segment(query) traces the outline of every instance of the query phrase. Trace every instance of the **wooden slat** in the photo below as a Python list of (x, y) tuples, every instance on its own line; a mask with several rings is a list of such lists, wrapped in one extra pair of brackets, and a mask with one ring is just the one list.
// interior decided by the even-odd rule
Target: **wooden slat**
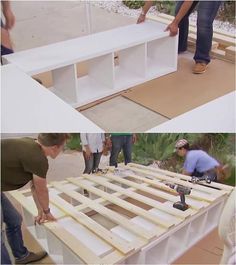
[(226, 50), (225, 48), (226, 54), (230, 54), (234, 56), (235, 56), (236, 52), (236, 47), (230, 46), (231, 47), (227, 47)]
[[(125, 179), (121, 178), (118, 176), (110, 174), (106, 174), (106, 177), (113, 180), (138, 189), (154, 195), (170, 201), (175, 202), (178, 200), (176, 196), (171, 195), (164, 192), (159, 191), (155, 189), (141, 185)], [(198, 202), (194, 204), (192, 202), (189, 206), (194, 209), (200, 209), (208, 205), (207, 203), (202, 202)], [(186, 199), (188, 196), (187, 194)]]
[[(165, 170), (160, 169), (156, 168), (150, 168), (150, 170), (161, 173), (165, 175), (175, 177), (179, 179), (183, 179), (189, 181), (191, 180), (191, 177), (186, 175), (176, 173)], [(214, 187), (219, 189), (222, 190), (222, 194), (225, 190), (226, 193), (230, 193), (233, 189), (233, 187), (227, 185), (214, 182), (210, 182), (212, 183), (207, 186), (212, 187)], [(134, 167), (142, 168), (147, 169), (147, 167), (145, 166), (140, 165), (132, 163), (129, 163), (129, 166)], [(211, 192), (218, 192), (217, 190), (213, 190), (212, 188)]]
[(161, 220), (158, 218), (153, 214), (137, 206), (123, 200), (114, 196), (94, 187), (81, 183), (81, 181), (77, 179), (73, 178), (68, 178), (68, 181), (72, 182), (72, 183), (77, 185), (99, 196), (100, 196), (108, 201), (121, 207), (127, 210), (148, 220), (155, 224), (159, 225), (165, 228), (169, 228), (175, 224), (165, 220)]
[[(89, 207), (85, 204), (82, 204), (74, 207), (79, 211), (82, 211), (87, 208)], [(107, 203), (107, 199), (106, 201), (104, 198), (98, 198), (93, 201), (99, 204), (103, 204), (102, 205)], [(122, 197), (122, 194), (118, 192), (114, 193), (113, 195), (118, 197)], [(133, 188), (129, 188), (126, 190), (133, 190), (131, 191), (137, 190)]]
[(114, 234), (109, 231), (89, 217), (82, 213), (77, 211), (73, 206), (61, 198), (57, 195), (50, 195), (50, 199), (51, 203), (52, 203), (62, 210), (68, 215), (72, 217), (81, 224), (88, 228), (91, 231), (111, 245), (115, 248), (122, 252), (123, 254), (127, 254), (131, 253), (134, 249), (130, 244), (118, 237)]
[(69, 232), (63, 227), (58, 223), (54, 222), (48, 222), (50, 223), (45, 223), (45, 226), (57, 237), (63, 242), (64, 242), (66, 246), (72, 250), (82, 261), (88, 264), (102, 264), (102, 259), (100, 258), (93, 252), (81, 242), (77, 239)]
[[(129, 197), (146, 204), (152, 207), (167, 213), (183, 220), (184, 219), (186, 218), (186, 215), (181, 214), (184, 212), (181, 212), (174, 208), (166, 208), (168, 207), (161, 205), (163, 204), (159, 202), (152, 199), (139, 194), (129, 190), (123, 188), (106, 181), (102, 181), (98, 179), (97, 178), (94, 174), (94, 176), (88, 175), (82, 175), (86, 178), (98, 184), (103, 185), (103, 186), (119, 192)], [(190, 216), (190, 214), (187, 215)]]
[[(198, 199), (208, 201), (212, 201), (217, 198), (227, 193), (225, 191), (213, 190), (208, 188), (201, 185), (191, 183), (187, 181), (185, 181), (178, 179), (166, 176), (161, 176), (160, 174), (151, 172), (150, 169), (148, 172), (148, 168), (144, 168), (144, 169), (137, 168), (126, 166), (126, 168), (130, 169), (136, 172), (151, 176), (155, 178), (155, 179), (159, 179), (165, 181), (169, 181), (173, 183), (182, 185), (190, 188), (196, 191), (200, 191), (204, 193), (205, 194), (194, 194), (193, 197), (194, 199), (194, 197)], [(146, 183), (149, 183), (155, 185), (155, 183), (153, 180), (145, 180)], [(157, 186), (163, 186), (163, 189), (165, 189), (165, 186), (159, 182), (160, 183), (156, 183)], [(192, 195), (190, 194), (189, 196), (191, 197)], [(128, 175), (131, 176), (131, 174)]]
[(72, 198), (79, 201), (88, 205), (86, 206), (94, 210), (116, 223), (140, 237), (147, 240), (151, 240), (157, 235), (152, 232), (146, 230), (141, 227), (129, 222), (130, 221), (126, 218), (115, 212), (93, 201), (74, 191), (68, 190), (62, 185), (60, 183), (54, 182), (53, 181), (53, 186), (62, 192), (66, 194)]
[[(135, 179), (140, 180), (153, 186), (163, 190), (166, 191), (171, 192), (175, 194), (179, 194), (176, 191), (170, 188), (164, 184), (157, 181), (153, 179), (148, 179), (144, 177), (142, 177), (132, 174), (128, 174), (127, 176)], [(193, 190), (192, 190), (190, 194), (188, 196), (189, 198), (193, 198), (202, 201), (211, 202), (215, 200), (216, 198), (209, 195), (203, 194), (196, 193), (198, 192)], [(186, 187), (192, 188), (189, 186), (184, 184), (185, 188)]]
[[(42, 224), (42, 225), (48, 228), (52, 232), (59, 238), (68, 245), (69, 248), (85, 262), (88, 263), (96, 263), (101, 264), (101, 259), (98, 257), (90, 250), (75, 238), (67, 231), (57, 223), (55, 222), (50, 222)], [(9, 192), (11, 196), (21, 203), (21, 204), (28, 212), (32, 214), (32, 217), (37, 215), (37, 209), (35, 205), (26, 198), (23, 194), (18, 191), (11, 191), (13, 192)]]
[(226, 59), (233, 61), (235, 61), (236, 55), (236, 47), (235, 47), (229, 46), (231, 47), (227, 47), (225, 50), (225, 55)]

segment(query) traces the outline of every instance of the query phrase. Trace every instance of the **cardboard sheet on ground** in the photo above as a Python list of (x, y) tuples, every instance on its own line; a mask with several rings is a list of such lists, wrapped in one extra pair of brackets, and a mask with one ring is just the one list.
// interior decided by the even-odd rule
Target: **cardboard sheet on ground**
[(212, 61), (207, 70), (207, 72), (201, 75), (195, 75), (191, 73), (193, 61), (185, 58), (179, 58), (178, 63), (178, 68), (177, 72), (152, 80), (129, 90), (123, 93), (122, 95), (127, 98), (147, 108), (171, 119), (177, 116), (193, 109), (230, 92), (235, 89), (235, 64), (225, 62), (216, 59)]

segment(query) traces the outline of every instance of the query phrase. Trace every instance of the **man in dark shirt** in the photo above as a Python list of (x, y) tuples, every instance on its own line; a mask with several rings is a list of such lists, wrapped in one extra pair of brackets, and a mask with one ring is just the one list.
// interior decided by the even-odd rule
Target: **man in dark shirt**
[[(26, 264), (40, 260), (48, 254), (44, 251), (37, 253), (30, 252), (24, 245), (21, 228), (22, 218), (18, 212), (11, 203), (4, 192), (19, 189), (29, 182), (31, 183), (31, 189), (34, 200), (38, 210), (38, 215), (35, 219), (36, 222), (40, 224), (46, 221), (54, 221), (56, 220), (50, 212), (49, 203), (49, 196), (47, 187), (46, 176), (48, 169), (48, 161), (47, 157), (56, 158), (63, 149), (65, 142), (67, 138), (67, 134), (59, 133), (43, 133), (38, 135), (38, 139), (36, 140), (30, 138), (12, 139), (5, 139), (1, 141), (1, 185), (2, 189), (1, 196), (2, 220), (6, 226), (6, 235), (14, 257), (15, 257), (15, 264)], [(1, 242), (1, 256), (2, 264), (11, 264), (11, 261), (3, 239)]]

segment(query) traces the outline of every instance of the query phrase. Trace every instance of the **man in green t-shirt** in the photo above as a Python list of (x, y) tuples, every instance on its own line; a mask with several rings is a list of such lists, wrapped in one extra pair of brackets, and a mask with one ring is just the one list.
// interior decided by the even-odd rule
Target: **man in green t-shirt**
[[(15, 257), (15, 264), (26, 264), (40, 260), (48, 254), (44, 251), (37, 253), (30, 252), (24, 245), (21, 228), (22, 218), (18, 212), (4, 193), (5, 191), (16, 190), (22, 187), (29, 182), (30, 182), (33, 197), (38, 210), (38, 214), (35, 218), (35, 221), (40, 224), (46, 221), (56, 221), (55, 217), (50, 213), (49, 202), (49, 196), (47, 187), (46, 176), (48, 169), (48, 161), (47, 157), (56, 158), (61, 151), (62, 151), (68, 135), (63, 133), (40, 133), (37, 140), (29, 138), (11, 139), (1, 140), (1, 185), (2, 189), (1, 196), (1, 209), (2, 220), (6, 226), (6, 235), (14, 257)], [(3, 239), (1, 242), (1, 256), (2, 264), (11, 264), (11, 261)]]

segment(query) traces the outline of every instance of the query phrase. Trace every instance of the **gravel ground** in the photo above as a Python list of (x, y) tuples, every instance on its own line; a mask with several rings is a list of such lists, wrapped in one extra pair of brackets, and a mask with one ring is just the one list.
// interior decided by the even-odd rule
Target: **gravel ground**
[[(101, 8), (106, 9), (107, 11), (121, 14), (125, 16), (136, 17), (140, 14), (141, 10), (142, 9), (130, 9), (121, 2), (123, 1), (91, 1), (92, 5), (97, 6)], [(236, 33), (235, 29), (235, 25), (231, 24), (228, 22), (223, 22), (215, 19), (214, 24), (214, 29), (219, 29), (226, 32), (227, 33), (231, 34), (235, 34)], [(149, 9), (149, 14), (153, 15), (157, 15), (159, 13), (155, 6)], [(197, 15), (195, 11), (190, 17), (190, 21), (192, 22), (196, 22), (196, 19)]]

